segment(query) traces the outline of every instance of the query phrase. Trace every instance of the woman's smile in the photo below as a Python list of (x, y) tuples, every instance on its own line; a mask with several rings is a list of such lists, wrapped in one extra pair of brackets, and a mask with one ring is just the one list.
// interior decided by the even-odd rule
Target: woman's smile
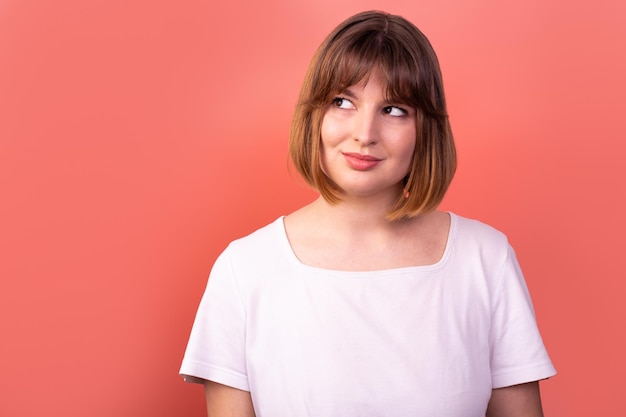
[(361, 171), (365, 171), (370, 170), (378, 166), (382, 159), (378, 158), (368, 155), (357, 153), (347, 152), (343, 152), (343, 156), (350, 167), (356, 170)]

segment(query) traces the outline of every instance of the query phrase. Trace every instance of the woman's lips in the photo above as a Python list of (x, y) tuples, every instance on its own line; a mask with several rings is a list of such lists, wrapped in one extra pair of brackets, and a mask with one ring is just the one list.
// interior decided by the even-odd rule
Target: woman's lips
[(377, 166), (382, 160), (382, 159), (377, 158), (370, 155), (366, 155), (355, 153), (344, 152), (343, 155), (346, 161), (350, 167), (356, 170), (363, 171), (369, 170)]

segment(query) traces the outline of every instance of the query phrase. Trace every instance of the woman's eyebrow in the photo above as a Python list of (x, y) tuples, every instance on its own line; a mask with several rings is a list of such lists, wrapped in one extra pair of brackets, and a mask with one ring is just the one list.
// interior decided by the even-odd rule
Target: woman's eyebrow
[(346, 88), (346, 89), (342, 91), (341, 95), (343, 95), (351, 99), (355, 99), (356, 100), (358, 98), (356, 94), (349, 88)]

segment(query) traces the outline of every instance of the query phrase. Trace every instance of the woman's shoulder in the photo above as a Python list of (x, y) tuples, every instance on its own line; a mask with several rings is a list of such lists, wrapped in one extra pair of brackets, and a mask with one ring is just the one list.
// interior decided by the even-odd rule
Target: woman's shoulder
[(284, 238), (284, 225), (283, 227), (284, 216), (281, 216), (268, 224), (265, 225), (242, 237), (233, 240), (228, 246), (227, 250), (232, 251), (250, 251), (257, 252), (264, 249), (275, 248)]
[(466, 217), (450, 212), (453, 224), (456, 229), (456, 239), (461, 243), (467, 245), (477, 245), (482, 247), (505, 248), (509, 247), (509, 242), (505, 233), (498, 229), (480, 220)]
[(509, 240), (505, 233), (490, 225), (479, 220), (460, 216), (451, 213), (456, 230), (452, 244), (451, 257), (456, 265), (466, 269), (471, 265), (480, 265), (481, 270), (500, 271), (501, 267), (514, 255), (514, 251), (509, 242)]

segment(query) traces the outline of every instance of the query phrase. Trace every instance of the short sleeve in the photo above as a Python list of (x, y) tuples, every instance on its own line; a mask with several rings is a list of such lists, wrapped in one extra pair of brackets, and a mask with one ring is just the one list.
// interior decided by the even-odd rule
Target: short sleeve
[(556, 372), (545, 348), (536, 323), (535, 315), (528, 289), (513, 249), (509, 246), (508, 251), (492, 300), (492, 323), (490, 333), (490, 357), (493, 388), (498, 388), (545, 379), (553, 376)]
[(199, 306), (179, 373), (189, 382), (202, 382), (202, 380), (209, 380), (243, 390), (250, 391), (246, 371), (245, 339), (246, 319), (246, 313), (239, 288), (233, 275), (227, 249), (217, 259), (210, 274), (207, 286)]

